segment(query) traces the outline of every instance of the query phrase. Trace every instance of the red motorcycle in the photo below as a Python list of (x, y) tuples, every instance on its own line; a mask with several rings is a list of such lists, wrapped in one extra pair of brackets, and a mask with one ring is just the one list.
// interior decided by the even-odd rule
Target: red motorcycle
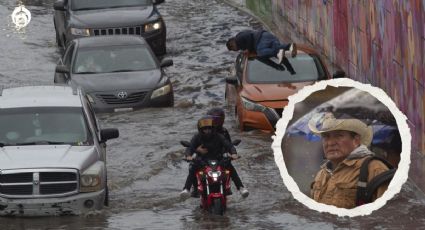
[[(200, 169), (196, 171), (196, 175), (198, 187), (198, 191), (200, 195), (201, 204), (201, 208), (213, 214), (219, 215), (223, 215), (226, 209), (227, 205), (227, 200), (226, 196), (231, 194), (230, 175), (231, 171), (225, 167), (230, 162), (231, 158), (226, 154), (224, 154), (223, 159), (218, 161), (219, 160), (210, 160), (206, 161), (198, 160), (194, 160), (201, 165)], [(181, 140), (181, 144), (186, 147), (188, 147), (189, 143)], [(233, 143), (235, 146), (239, 144), (241, 140), (235, 140)]]
[(214, 160), (209, 160), (205, 163), (201, 169), (196, 172), (196, 176), (198, 184), (198, 190), (200, 194), (201, 202), (201, 208), (208, 211), (213, 214), (223, 215), (226, 209), (227, 202), (226, 195), (230, 193), (230, 171), (227, 169), (225, 169), (226, 162), (231, 161), (227, 157), (220, 161)]

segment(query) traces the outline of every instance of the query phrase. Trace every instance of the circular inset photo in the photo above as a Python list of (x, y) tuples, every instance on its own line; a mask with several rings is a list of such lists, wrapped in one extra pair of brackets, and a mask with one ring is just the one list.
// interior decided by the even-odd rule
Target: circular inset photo
[(410, 160), (410, 132), (406, 122), (406, 118), (398, 109), (389, 97), (381, 89), (347, 79), (335, 79), (319, 82), (305, 88), (289, 98), (289, 104), (285, 108), (281, 119), (278, 123), (273, 145), (275, 158), (285, 184), (297, 200), (309, 207), (318, 211), (322, 211), (342, 216), (366, 215), (381, 207), (399, 191), (402, 185), (407, 179)]

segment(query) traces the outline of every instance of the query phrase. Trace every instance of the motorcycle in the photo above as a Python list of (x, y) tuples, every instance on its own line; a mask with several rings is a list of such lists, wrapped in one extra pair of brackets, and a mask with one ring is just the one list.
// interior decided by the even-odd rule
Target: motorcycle
[[(213, 214), (219, 215), (223, 215), (226, 209), (227, 205), (227, 200), (226, 196), (231, 194), (230, 173), (231, 173), (229, 169), (226, 169), (226, 165), (228, 165), (231, 159), (229, 154), (225, 153), (222, 160), (213, 160), (203, 161), (195, 157), (193, 161), (197, 161), (197, 164), (201, 165), (200, 169), (196, 171), (196, 177), (198, 189), (199, 195), (200, 193), (201, 208)], [(183, 146), (187, 147), (191, 144), (186, 141), (182, 141), (180, 142)], [(235, 140), (232, 142), (234, 146), (238, 145), (242, 141), (238, 140)]]

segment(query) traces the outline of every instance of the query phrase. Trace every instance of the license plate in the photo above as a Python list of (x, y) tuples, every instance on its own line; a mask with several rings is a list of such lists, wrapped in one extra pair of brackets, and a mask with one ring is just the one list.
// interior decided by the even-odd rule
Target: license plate
[(114, 112), (128, 112), (133, 111), (133, 108), (116, 108), (115, 107)]

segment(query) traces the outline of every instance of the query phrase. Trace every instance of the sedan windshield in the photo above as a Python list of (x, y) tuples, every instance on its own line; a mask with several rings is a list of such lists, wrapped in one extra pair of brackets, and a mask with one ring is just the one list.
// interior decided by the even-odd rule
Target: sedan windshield
[(0, 109), (0, 140), (1, 146), (14, 145), (58, 144), (85, 145), (92, 143), (92, 139), (89, 134), (83, 114), (82, 108), (62, 107), (56, 107), (52, 108), (46, 107), (41, 108), (24, 108)]
[(72, 6), (71, 6), (73, 11), (84, 10), (98, 9), (111, 8), (127, 7), (140, 6), (145, 6), (152, 5), (152, 0), (89, 0), (91, 1), (83, 0), (73, 0), (72, 2)]
[(101, 47), (82, 49), (79, 50), (76, 56), (73, 67), (73, 73), (82, 74), (100, 73), (123, 72), (139, 71), (150, 70), (158, 68), (156, 63), (150, 51), (144, 46), (104, 46), (106, 47)]
[(250, 83), (280, 83), (284, 82), (286, 83), (297, 82), (314, 81), (326, 78), (325, 77), (324, 71), (317, 56), (301, 53), (294, 58), (289, 58), (288, 60), (290, 67), (292, 67), (294, 71), (292, 75), (287, 66), (283, 65), (280, 66), (273, 61), (268, 59), (266, 60), (260, 60), (255, 58), (249, 59), (247, 77), (247, 81)]

